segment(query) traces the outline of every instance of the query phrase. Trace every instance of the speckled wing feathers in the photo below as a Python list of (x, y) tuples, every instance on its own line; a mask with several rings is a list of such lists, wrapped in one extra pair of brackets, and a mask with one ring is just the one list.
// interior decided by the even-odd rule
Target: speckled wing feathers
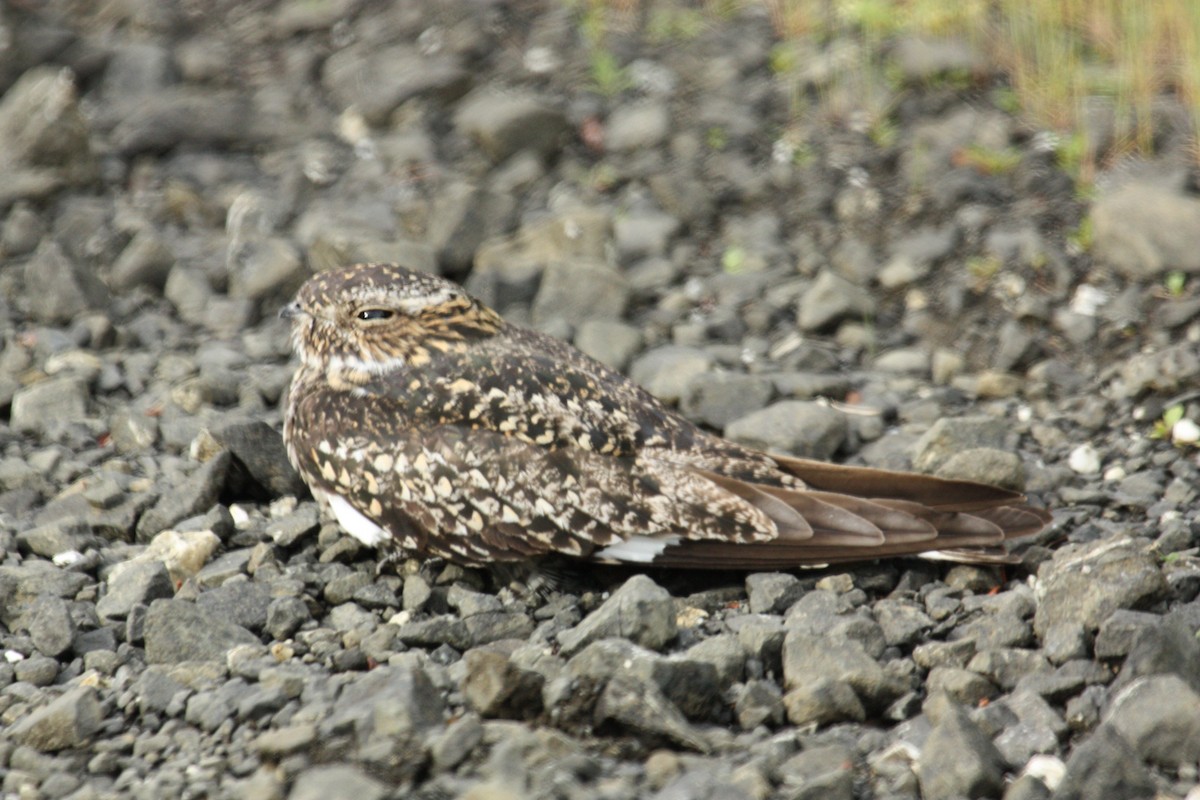
[(1017, 493), (972, 483), (767, 456), (703, 432), (619, 374), (557, 340), (506, 323), (449, 282), (386, 265), (364, 265), (321, 275), (308, 283), (284, 313), (295, 319), (294, 342), (302, 357), (285, 412), (285, 438), (291, 459), (318, 496), (337, 495), (388, 532), (406, 549), (469, 564), (521, 560), (556, 554), (604, 560), (627, 558), (666, 566), (774, 568), (952, 548), (962, 558), (985, 561), (1004, 538), (1039, 530), (1049, 517), (1024, 505)]

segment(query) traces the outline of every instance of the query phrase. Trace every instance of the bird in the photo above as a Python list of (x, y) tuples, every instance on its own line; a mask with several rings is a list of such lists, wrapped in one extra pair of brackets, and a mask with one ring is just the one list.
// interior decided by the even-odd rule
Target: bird
[(546, 559), (670, 568), (770, 570), (919, 554), (979, 562), (1004, 561), (1004, 540), (1039, 533), (1051, 519), (1048, 512), (1029, 505), (1019, 492), (969, 481), (831, 463), (754, 450), (696, 426), (629, 378), (558, 339), (512, 323), (446, 278), (387, 263), (364, 263), (314, 274), (279, 313), (291, 322), (291, 342), (300, 359), (287, 395), (282, 433), (289, 459), (317, 500), (330, 508), (342, 528), (365, 545), (472, 567), (535, 562)]

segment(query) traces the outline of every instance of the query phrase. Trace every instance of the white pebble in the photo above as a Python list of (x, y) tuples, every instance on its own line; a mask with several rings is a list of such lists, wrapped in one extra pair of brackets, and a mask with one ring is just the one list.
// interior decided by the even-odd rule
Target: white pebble
[(1075, 472), (1081, 474), (1094, 474), (1100, 472), (1101, 462), (1099, 454), (1091, 444), (1082, 444), (1073, 449), (1069, 456), (1068, 463), (1070, 468)]
[(66, 568), (78, 563), (84, 559), (84, 555), (79, 550), (70, 549), (52, 555), (52, 563), (56, 566), (62, 568)]
[(1193, 445), (1200, 441), (1200, 426), (1194, 421), (1188, 418), (1184, 418), (1175, 423), (1171, 431), (1171, 438), (1173, 443), (1179, 445)]
[(1034, 755), (1027, 763), (1023, 773), (1038, 779), (1052, 791), (1056, 789), (1065, 775), (1066, 768), (1064, 762), (1057, 757), (1046, 755)]
[(1105, 481), (1112, 482), (1123, 480), (1127, 475), (1126, 470), (1120, 466), (1113, 466), (1104, 473), (1103, 478)]

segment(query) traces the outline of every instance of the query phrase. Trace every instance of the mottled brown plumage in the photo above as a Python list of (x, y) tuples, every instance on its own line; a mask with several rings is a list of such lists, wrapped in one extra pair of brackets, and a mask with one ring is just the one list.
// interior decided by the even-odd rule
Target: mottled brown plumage
[(446, 279), (374, 263), (323, 273), (311, 279), (281, 314), (293, 320), (293, 343), (302, 361), (291, 386), (283, 432), (291, 460), (317, 497), (330, 503), (341, 524), (360, 540), (474, 565), (562, 555), (594, 560), (702, 568), (775, 568), (934, 551), (955, 551), (963, 558), (988, 558), (1004, 539), (1041, 530), (1049, 515), (1024, 505), (1021, 495), (991, 486), (767, 455), (705, 433), (620, 374), (551, 337), (510, 324)]

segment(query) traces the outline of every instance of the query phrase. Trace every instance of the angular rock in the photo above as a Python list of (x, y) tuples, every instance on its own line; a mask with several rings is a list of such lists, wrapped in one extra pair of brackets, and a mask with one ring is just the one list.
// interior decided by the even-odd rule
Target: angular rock
[(791, 629), (785, 637), (782, 653), (784, 684), (788, 690), (813, 685), (822, 680), (848, 683), (867, 707), (882, 708), (902, 693), (887, 676), (879, 663), (869, 655), (861, 642), (843, 638), (831, 638)]
[(805, 587), (796, 576), (784, 573), (752, 573), (746, 577), (745, 583), (751, 612), (757, 614), (777, 614), (787, 610), (805, 592)]
[(952, 458), (966, 450), (981, 448), (997, 449), (1007, 451), (1011, 430), (1004, 420), (988, 417), (940, 418), (918, 441), (914, 447), (913, 465), (918, 471), (935, 473)]
[(1131, 539), (1119, 538), (1060, 548), (1051, 560), (1043, 563), (1039, 569), (1036, 587), (1038, 602), (1033, 624), (1039, 636), (1061, 624), (1078, 624), (1093, 632), (1113, 613), (1120, 609), (1138, 609), (1152, 603), (1167, 591), (1167, 584), (1154, 555)]
[(305, 497), (307, 488), (289, 462), (280, 432), (260, 420), (232, 420), (205, 430), (198, 439), (198, 458), (203, 461), (209, 460), (221, 447), (231, 453), (237, 465), (244, 469), (254, 483), (270, 498), (288, 495)]
[(43, 752), (51, 752), (81, 746), (100, 728), (104, 718), (103, 708), (93, 687), (79, 686), (70, 689), (46, 705), (35, 710), (12, 726), (8, 734), (15, 741)]
[(76, 626), (65, 599), (49, 594), (42, 594), (26, 610), (22, 616), (22, 624), (29, 632), (35, 646), (44, 655), (57, 658), (65, 653), (71, 648), (76, 635)]
[(860, 319), (872, 316), (876, 309), (875, 301), (868, 291), (830, 270), (823, 270), (801, 298), (797, 314), (797, 324), (803, 331), (818, 331), (846, 319)]
[(161, 599), (151, 603), (145, 619), (144, 632), (146, 659), (148, 663), (177, 663), (185, 661), (224, 660), (229, 650), (239, 645), (259, 645), (259, 638), (247, 629), (228, 620), (213, 617), (194, 603), (183, 600)]
[(88, 386), (81, 380), (74, 377), (61, 377), (42, 381), (17, 391), (13, 396), (10, 421), (14, 430), (51, 436), (63, 425), (80, 420), (86, 416), (89, 400)]
[(1200, 199), (1168, 187), (1141, 183), (1130, 183), (1103, 195), (1096, 200), (1091, 210), (1094, 240), (1094, 254), (1097, 259), (1114, 267), (1128, 278), (1145, 280), (1152, 279), (1169, 270), (1181, 270), (1194, 273), (1200, 272), (1200, 232), (1193, 223), (1200, 213)]
[(334, 100), (343, 108), (354, 107), (372, 124), (383, 124), (396, 108), (411, 98), (428, 97), (443, 101), (455, 100), (470, 88), (472, 73), (463, 66), (453, 54), (445, 52), (425, 53), (415, 45), (406, 43), (382, 47), (374, 42), (365, 41), (337, 51), (326, 59), (322, 71), (322, 81), (329, 89)]
[(1107, 800), (1141, 800), (1156, 796), (1155, 784), (1149, 771), (1138, 755), (1117, 730), (1110, 725), (1102, 725), (1072, 751), (1066, 763), (1066, 771), (1062, 781), (1051, 796), (1056, 800), (1090, 800), (1103, 797)]
[(560, 633), (558, 638), (562, 653), (568, 657), (578, 652), (591, 643), (608, 637), (621, 637), (641, 646), (654, 650), (660, 649), (675, 636), (677, 631), (674, 604), (669, 593), (643, 574), (629, 579), (600, 606), (573, 628)]
[(552, 263), (544, 270), (541, 283), (533, 303), (532, 316), (535, 323), (559, 318), (571, 321), (590, 319), (619, 319), (624, 311), (630, 295), (629, 283), (622, 273), (601, 260), (581, 260)]
[(669, 701), (653, 682), (618, 676), (607, 683), (596, 703), (594, 716), (598, 723), (612, 722), (642, 737), (669, 741), (704, 753), (709, 749), (708, 744), (697, 730), (693, 728), (677, 707)]
[(461, 684), (463, 695), (469, 705), (485, 717), (499, 717), (517, 719), (529, 719), (539, 714), (542, 709), (541, 689), (544, 683), (543, 676), (533, 671), (517, 667), (503, 653), (475, 648), (464, 653), (466, 672)]
[(158, 502), (138, 519), (137, 536), (139, 541), (148, 541), (158, 533), (182, 520), (205, 513), (216, 503), (226, 483), (232, 463), (232, 455), (227, 451), (222, 451), (194, 471), (181, 485), (163, 493)]
[(133, 563), (120, 572), (119, 579), (106, 581), (106, 591), (96, 604), (96, 612), (102, 619), (111, 620), (125, 619), (136, 605), (150, 605), (154, 600), (173, 597), (174, 587), (167, 569), (163, 561), (155, 560)]
[(774, 396), (774, 384), (767, 376), (720, 372), (705, 372), (696, 376), (689, 384), (687, 393), (681, 402), (681, 409), (689, 418), (717, 429), (723, 429), (733, 421), (764, 408)]
[(1102, 721), (1117, 730), (1142, 758), (1173, 770), (1184, 764), (1200, 761), (1200, 695), (1176, 675), (1158, 675), (1139, 679), (1116, 695)]
[(782, 698), (789, 722), (798, 726), (811, 724), (824, 725), (845, 721), (860, 722), (866, 719), (866, 711), (854, 688), (845, 680), (826, 678), (817, 678), (794, 688)]
[(956, 800), (963, 797), (972, 798), (997, 797), (1004, 791), (1004, 765), (1002, 757), (988, 737), (975, 725), (960, 707), (952, 705), (946, 709), (924, 742), (916, 769), (923, 798), (930, 800)]
[(668, 403), (677, 403), (686, 395), (690, 382), (698, 375), (708, 370), (712, 363), (712, 356), (697, 348), (670, 345), (652, 349), (633, 361), (629, 374), (631, 378), (661, 400)]
[(522, 150), (530, 150), (544, 158), (557, 154), (562, 145), (569, 124), (564, 113), (553, 107), (540, 96), (526, 92), (499, 93), (490, 91), (477, 91), (461, 102), (455, 115), (455, 125), (460, 131), (476, 141), (494, 162), (499, 162)]
[(288, 800), (382, 800), (389, 795), (389, 786), (373, 777), (359, 767), (347, 764), (328, 764), (309, 768), (296, 775), (292, 790), (288, 793)]
[(725, 434), (730, 440), (758, 449), (779, 451), (793, 455), (824, 460), (830, 458), (845, 441), (847, 434), (846, 418), (841, 412), (814, 402), (786, 400), (779, 402), (735, 420), (726, 427)]

